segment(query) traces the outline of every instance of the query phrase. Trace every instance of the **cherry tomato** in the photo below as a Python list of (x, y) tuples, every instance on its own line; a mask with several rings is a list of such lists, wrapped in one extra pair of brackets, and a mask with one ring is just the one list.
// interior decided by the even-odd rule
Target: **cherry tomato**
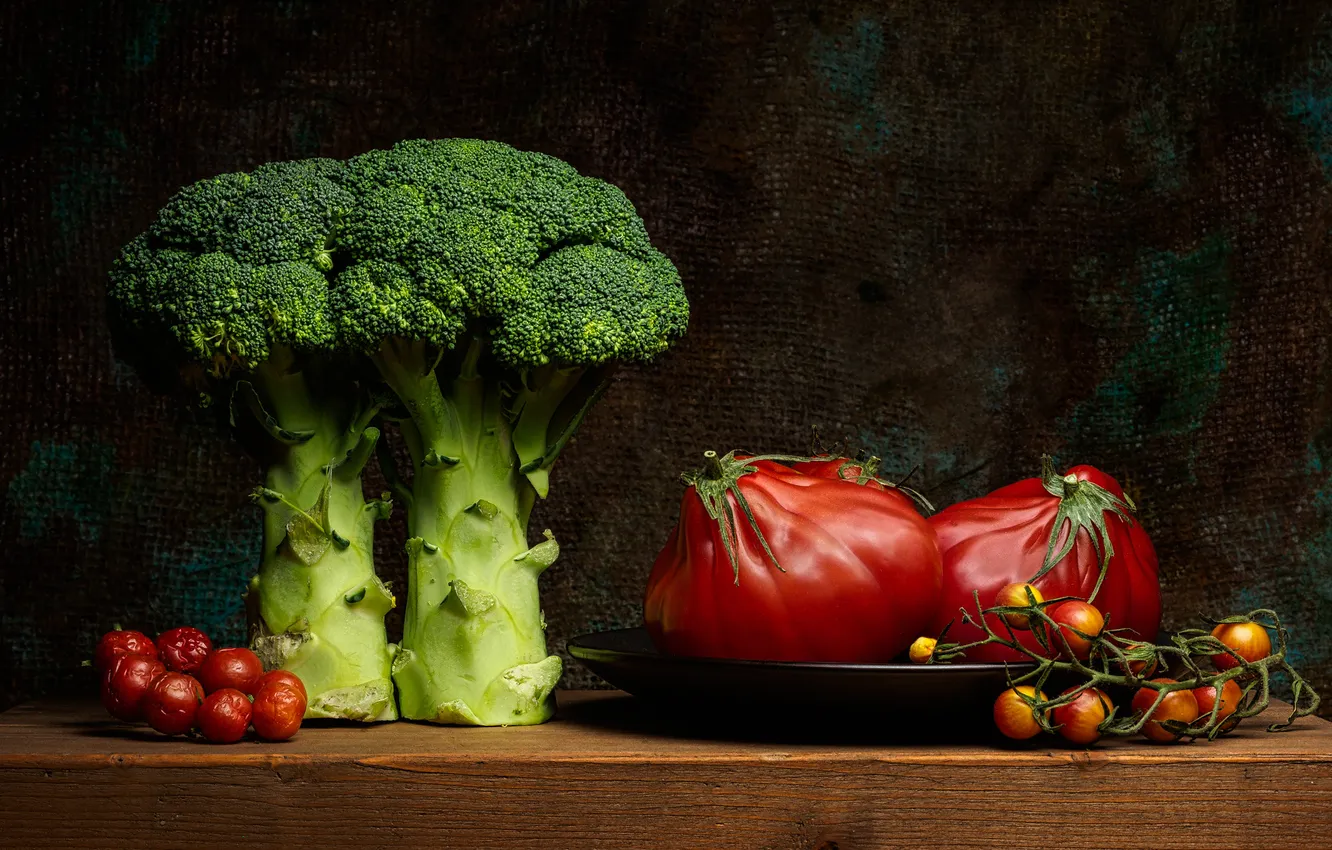
[(300, 678), (289, 671), (279, 669), (263, 674), (260, 681), (259, 689), (278, 684), (285, 684), (298, 690), (302, 696), (308, 699), (306, 687)]
[(211, 652), (203, 662), (199, 669), (198, 678), (208, 694), (226, 688), (233, 688), (251, 696), (257, 689), (263, 673), (263, 665), (255, 653), (246, 648), (225, 648)]
[[(995, 606), (1014, 607), (1027, 607), (1033, 604), (1027, 593), (1029, 592), (1037, 605), (1044, 602), (1044, 597), (1034, 585), (1020, 582), (1006, 585), (999, 590), (995, 598)], [(1014, 629), (1026, 631), (1030, 629), (1029, 615), (1012, 613), (1003, 615), (1003, 619)]]
[[(1271, 641), (1266, 629), (1257, 623), (1243, 622), (1244, 623), (1218, 624), (1211, 634), (1250, 663), (1271, 656), (1272, 648)], [(1219, 671), (1225, 671), (1240, 666), (1238, 662), (1228, 654), (1220, 653), (1212, 656), (1213, 663)]]
[(250, 723), (253, 711), (250, 699), (240, 690), (233, 688), (222, 688), (208, 695), (199, 706), (197, 716), (198, 727), (207, 740), (217, 743), (234, 743), (243, 737)]
[[(1180, 736), (1161, 725), (1164, 720), (1175, 720), (1188, 724), (1193, 723), (1199, 715), (1197, 698), (1188, 689), (1167, 693), (1141, 730), (1144, 736), (1156, 742), (1168, 743), (1176, 740)], [(1158, 695), (1157, 691), (1151, 688), (1143, 687), (1135, 693), (1131, 705), (1135, 712), (1144, 713), (1150, 710)], [(1175, 684), (1176, 680), (1166, 677), (1158, 677), (1150, 681), (1159, 684)]]
[(132, 630), (113, 630), (103, 635), (95, 649), (94, 658), (95, 669), (101, 673), (107, 672), (115, 658), (122, 654), (142, 655), (152, 658), (158, 658), (157, 649), (153, 641), (144, 633)]
[[(1053, 721), (1058, 727), (1059, 734), (1067, 740), (1074, 743), (1088, 745), (1096, 742), (1102, 736), (1099, 727), (1113, 708), (1113, 703), (1105, 693), (1095, 688), (1088, 688), (1080, 693), (1076, 699), (1069, 703), (1054, 708), (1052, 714)], [(1068, 694), (1077, 688), (1070, 688), (1062, 693)]]
[(1155, 651), (1150, 644), (1140, 643), (1132, 643), (1122, 649), (1128, 660), (1126, 672), (1132, 675), (1146, 678), (1151, 676), (1156, 669), (1158, 661)]
[(1059, 634), (1063, 635), (1063, 640), (1057, 635), (1051, 636), (1052, 648), (1065, 655), (1064, 641), (1079, 660), (1087, 660), (1092, 644), (1090, 640), (1079, 635), (1078, 632), (1094, 637), (1099, 635), (1104, 627), (1104, 619), (1100, 611), (1086, 602), (1079, 600), (1070, 600), (1053, 606), (1047, 613), (1057, 625)]
[(145, 695), (142, 703), (143, 715), (153, 729), (167, 735), (185, 734), (194, 726), (199, 706), (205, 696), (202, 686), (191, 676), (178, 672), (168, 672), (156, 679)]
[(913, 663), (918, 663), (922, 664), (930, 661), (937, 646), (937, 639), (928, 637), (919, 637), (911, 645), (908, 652), (909, 658)]
[(101, 692), (102, 703), (109, 713), (121, 720), (129, 722), (143, 719), (142, 704), (145, 695), (155, 680), (166, 673), (165, 667), (156, 657), (123, 653), (114, 658), (109, 669), (103, 676)]
[(212, 649), (212, 642), (203, 632), (195, 628), (186, 626), (174, 628), (159, 635), (157, 646), (162, 660), (169, 670), (193, 674), (197, 672)]
[[(1242, 697), (1242, 691), (1238, 683), (1232, 679), (1225, 682), (1221, 688), (1221, 706), (1217, 712), (1217, 721), (1223, 721), (1235, 713)], [(1191, 690), (1198, 704), (1199, 717), (1210, 717), (1216, 698), (1216, 686), (1203, 686)]]
[(1025, 702), (1019, 694), (1042, 701), (1046, 701), (1046, 695), (1042, 692), (1037, 692), (1033, 686), (1021, 685), (1014, 688), (1010, 688), (1001, 693), (994, 703), (993, 712), (994, 721), (1000, 732), (1010, 739), (1025, 740), (1033, 737), (1043, 730), (1034, 716), (1032, 707)]
[(256, 732), (260, 737), (270, 741), (283, 741), (293, 736), (300, 727), (307, 706), (305, 694), (293, 687), (279, 683), (261, 687), (254, 698), (251, 722)]

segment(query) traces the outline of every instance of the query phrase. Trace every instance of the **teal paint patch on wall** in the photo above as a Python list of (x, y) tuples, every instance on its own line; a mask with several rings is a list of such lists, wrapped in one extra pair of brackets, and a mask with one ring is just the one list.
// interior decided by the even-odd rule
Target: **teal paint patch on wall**
[(1059, 428), (1073, 444), (1084, 437), (1123, 446), (1149, 436), (1179, 436), (1197, 432), (1219, 391), (1229, 345), (1230, 314), (1235, 288), (1228, 266), (1229, 243), (1223, 234), (1213, 234), (1191, 253), (1150, 250), (1138, 255), (1136, 282), (1127, 275), (1111, 293), (1089, 293), (1082, 301), (1091, 323), (1113, 339), (1126, 325), (1121, 305), (1130, 304), (1132, 315), (1127, 326), (1135, 329), (1136, 341), (1116, 363), (1110, 376), (1099, 383), (1092, 397), (1080, 402)]
[(83, 229), (97, 216), (114, 207), (123, 188), (120, 179), (113, 171), (114, 163), (128, 151), (128, 143), (123, 131), (94, 123), (87, 127), (66, 129), (55, 141), (59, 165), (50, 193), (51, 214), (60, 232), (62, 252), (68, 254), (71, 246), (77, 242)]
[(257, 571), (261, 542), (261, 526), (254, 511), (246, 509), (237, 513), (233, 521), (216, 527), (192, 529), (187, 540), (159, 548), (151, 555), (156, 578), (152, 607), (162, 621), (202, 628), (219, 645), (243, 645), (246, 640), (244, 595), (249, 579)]
[(71, 522), (79, 539), (85, 542), (98, 542), (112, 505), (112, 478), (116, 452), (114, 446), (91, 443), (56, 443), (32, 441), (27, 466), (8, 483), (7, 493), (10, 509), (17, 515), (19, 538), (31, 540), (40, 538), (54, 529), (57, 520), (64, 519)]
[(125, 62), (127, 70), (135, 72), (144, 70), (151, 66), (156, 59), (163, 32), (170, 19), (170, 9), (166, 4), (152, 3), (144, 10), (143, 15), (127, 45)]
[(848, 121), (841, 129), (847, 152), (880, 153), (893, 133), (887, 113), (876, 94), (879, 83), (879, 65), (885, 51), (885, 40), (882, 26), (877, 20), (865, 19), (858, 22), (850, 33), (834, 36), (816, 34), (811, 45), (810, 60), (831, 96), (848, 115)]

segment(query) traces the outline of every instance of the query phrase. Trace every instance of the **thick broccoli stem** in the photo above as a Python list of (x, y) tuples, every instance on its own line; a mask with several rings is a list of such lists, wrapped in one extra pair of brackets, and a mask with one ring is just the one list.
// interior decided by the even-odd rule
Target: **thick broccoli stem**
[(415, 465), (408, 516), (409, 587), (402, 648), (394, 664), (402, 716), (435, 722), (475, 725), (527, 725), (545, 722), (554, 712), (553, 690), (561, 674), (561, 659), (547, 653), (544, 620), (538, 596), (538, 578), (559, 553), (552, 537), (529, 548), (526, 527), (535, 492), (519, 467), (499, 381), (485, 379), (477, 370), (479, 346), (474, 346), (455, 378), (438, 378), (422, 344), (390, 340), (373, 359), (410, 414), (402, 429)]
[(258, 574), (251, 580), (247, 601), (251, 620), (252, 646), (270, 669), (282, 667), (301, 677), (309, 696), (306, 716), (364, 721), (391, 720), (397, 717), (391, 678), (392, 647), (387, 642), (384, 617), (395, 601), (375, 573), (373, 561), (374, 523), (387, 514), (387, 502), (365, 503), (360, 476), (378, 438), (378, 429), (368, 426), (374, 410), (357, 408), (346, 387), (324, 387), (320, 377), (289, 370), (289, 358), (261, 364), (253, 375), (259, 417), (268, 417), (267, 427), (278, 446), (256, 500), (265, 509), (263, 551)]

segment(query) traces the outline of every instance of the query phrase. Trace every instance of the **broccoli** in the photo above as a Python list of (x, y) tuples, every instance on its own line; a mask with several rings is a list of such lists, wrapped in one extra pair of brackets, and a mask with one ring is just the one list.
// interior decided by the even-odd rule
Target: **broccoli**
[(307, 716), (370, 720), (395, 719), (396, 707), (390, 673), (392, 654), (383, 623), (394, 597), (374, 573), (373, 524), (391, 510), (388, 500), (364, 500), (360, 475), (381, 433), (373, 424), (382, 402), (372, 389), (378, 381), (358, 382), (329, 309), (327, 247), (353, 198), (339, 183), (345, 166), (329, 160), (264, 165), (250, 174), (227, 174), (186, 187), (167, 204), (149, 230), (128, 244), (112, 269), (109, 291), (118, 352), (155, 383), (180, 374), (209, 401), (218, 397), (242, 441), (265, 466), (264, 484), (252, 496), (265, 510), (259, 568), (246, 596), (254, 647), (268, 667), (285, 667), (300, 676), (309, 694)]
[[(146, 238), (125, 249), (111, 293), (145, 328), (157, 324), (215, 374), (265, 375), (263, 388), (250, 379), (240, 396), (278, 438), (291, 429), (278, 402), (270, 400), (274, 352), (290, 350), (295, 363), (343, 364), (316, 372), (346, 385), (331, 406), (342, 410), (344, 463), (321, 461), (329, 489), (305, 492), (303, 502), (276, 485), (259, 495), (296, 526), (273, 528), (273, 539), (320, 539), (314, 528), (330, 528), (319, 508), (360, 469), (375, 442), (374, 422), (395, 422), (413, 462), (411, 481), (401, 481), (382, 442), (377, 453), (395, 496), (407, 507), (409, 578), (403, 639), (391, 666), (402, 716), (443, 723), (514, 725), (539, 723), (551, 717), (561, 660), (548, 654), (536, 582), (559, 552), (549, 530), (532, 546), (527, 527), (533, 503), (548, 493), (550, 468), (620, 363), (650, 361), (687, 330), (688, 306), (675, 266), (651, 246), (641, 220), (622, 192), (551, 157), (481, 140), (408, 141), (340, 163), (321, 161), (261, 167), (250, 178), (231, 174), (192, 188), (209, 203), (179, 195)], [(326, 624), (306, 616), (300, 630), (307, 644)], [(277, 370), (283, 378), (311, 371), (293, 369), (284, 358)], [(261, 567), (257, 591), (262, 602), (269, 578)], [(380, 390), (366, 381), (362, 367), (378, 376)]]

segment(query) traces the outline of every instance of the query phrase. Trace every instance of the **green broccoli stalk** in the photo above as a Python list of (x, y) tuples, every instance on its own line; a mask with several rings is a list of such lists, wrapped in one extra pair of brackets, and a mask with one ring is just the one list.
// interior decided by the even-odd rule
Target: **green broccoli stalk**
[(328, 307), (329, 241), (351, 198), (337, 183), (342, 164), (318, 160), (263, 166), (251, 175), (230, 174), (188, 186), (167, 205), (150, 229), (127, 245), (112, 271), (109, 290), (119, 354), (136, 364), (151, 384), (182, 374), (208, 400), (222, 400), (238, 436), (266, 468), (264, 483), (253, 496), (265, 510), (259, 567), (247, 596), (254, 647), (269, 668), (282, 667), (300, 676), (309, 694), (307, 716), (380, 721), (397, 717), (390, 676), (392, 655), (383, 620), (394, 599), (373, 571), (373, 525), (389, 511), (388, 501), (365, 502), (359, 476), (380, 435), (372, 423), (380, 404), (347, 366)]
[(393, 667), (403, 717), (445, 723), (519, 726), (550, 718), (561, 661), (547, 652), (537, 579), (555, 560), (559, 549), (549, 530), (532, 546), (526, 525), (535, 499), (547, 495), (550, 467), (604, 387), (614, 363), (651, 360), (685, 331), (689, 311), (676, 269), (650, 243), (634, 208), (617, 188), (580, 175), (562, 161), (493, 143), (449, 140), (405, 143), (349, 161), (347, 187), (356, 196), (338, 246), (353, 264), (339, 272), (330, 295), (344, 336), (362, 346), (401, 403), (401, 432), (413, 462), (411, 487), (396, 485), (408, 512), (409, 587), (402, 645)]

